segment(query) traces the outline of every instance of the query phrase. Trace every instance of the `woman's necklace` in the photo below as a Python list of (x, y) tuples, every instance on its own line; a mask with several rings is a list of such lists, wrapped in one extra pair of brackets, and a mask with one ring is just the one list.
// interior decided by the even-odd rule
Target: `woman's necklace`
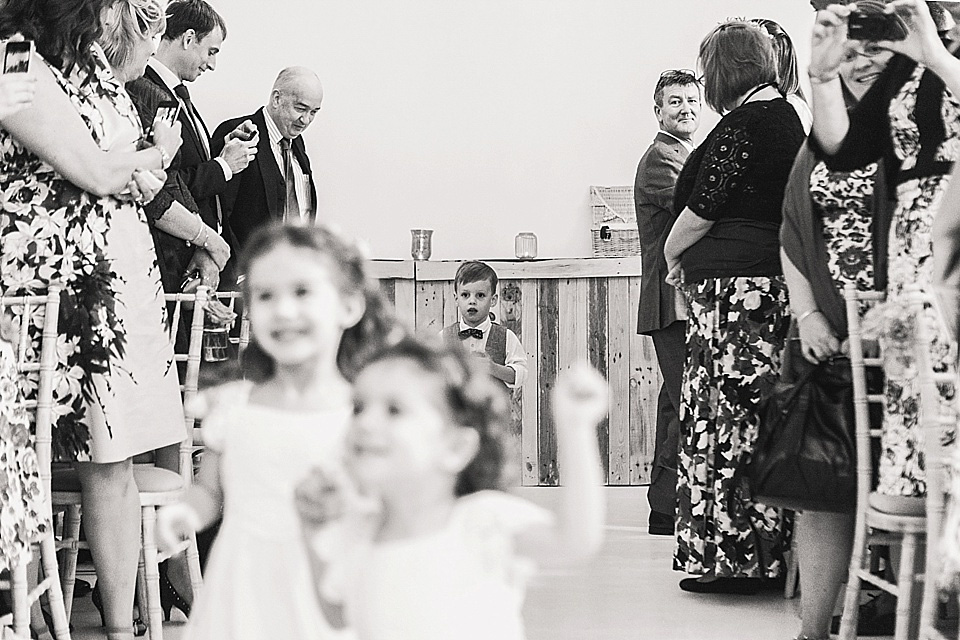
[(742, 105), (746, 103), (755, 95), (766, 88), (775, 86), (773, 83), (761, 83), (748, 93), (740, 104)]

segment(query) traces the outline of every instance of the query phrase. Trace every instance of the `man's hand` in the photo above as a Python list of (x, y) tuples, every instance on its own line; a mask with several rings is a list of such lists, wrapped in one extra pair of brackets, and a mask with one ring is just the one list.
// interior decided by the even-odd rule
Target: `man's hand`
[(232, 173), (238, 173), (244, 170), (256, 155), (259, 138), (256, 134), (251, 140), (245, 141), (235, 137), (227, 139), (223, 149), (219, 157), (223, 158), (227, 163)]
[(215, 290), (219, 287), (220, 271), (216, 263), (207, 251), (198, 248), (186, 269), (187, 274), (195, 270), (199, 271), (201, 278), (201, 284)]

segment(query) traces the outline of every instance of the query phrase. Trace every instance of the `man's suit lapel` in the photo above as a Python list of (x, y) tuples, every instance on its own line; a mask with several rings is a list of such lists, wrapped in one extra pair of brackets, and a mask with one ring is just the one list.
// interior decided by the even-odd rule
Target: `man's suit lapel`
[(263, 107), (255, 113), (251, 119), (259, 130), (260, 134), (256, 159), (262, 179), (270, 218), (277, 220), (282, 219), (282, 200), (285, 194), (282, 172), (276, 161), (270, 142), (269, 134), (267, 130)]
[(671, 136), (659, 131), (655, 139), (656, 142), (670, 149), (679, 154), (682, 159), (686, 160), (689, 154), (689, 152), (685, 146), (679, 141)]

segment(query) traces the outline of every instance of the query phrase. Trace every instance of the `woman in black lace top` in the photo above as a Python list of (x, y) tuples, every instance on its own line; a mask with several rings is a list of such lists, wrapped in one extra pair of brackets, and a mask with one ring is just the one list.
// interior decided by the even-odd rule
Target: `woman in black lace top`
[(757, 432), (759, 402), (775, 382), (788, 325), (787, 298), (779, 256), (779, 232), (783, 194), (793, 161), (805, 137), (797, 112), (776, 88), (777, 60), (769, 37), (754, 24), (732, 20), (715, 28), (700, 45), (700, 64), (704, 73), (704, 100), (725, 117), (688, 159), (678, 179), (674, 201), (679, 216), (666, 242), (665, 253), (671, 281), (683, 290), (688, 304), (687, 359), (681, 408), (681, 438), (678, 477), (678, 541), (673, 568), (700, 577), (681, 580), (681, 589), (698, 592), (756, 593), (763, 578), (777, 578), (783, 570), (783, 553), (789, 540), (789, 525), (777, 509), (753, 502), (736, 469), (751, 455)]

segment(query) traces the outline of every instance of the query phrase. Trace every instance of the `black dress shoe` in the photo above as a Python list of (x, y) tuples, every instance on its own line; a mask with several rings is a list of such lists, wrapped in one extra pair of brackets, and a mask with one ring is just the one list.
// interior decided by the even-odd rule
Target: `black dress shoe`
[(680, 581), (679, 585), (681, 590), (693, 593), (749, 595), (756, 595), (761, 589), (763, 580), (759, 578), (719, 578), (709, 581), (701, 581), (696, 578), (687, 578)]
[(661, 535), (670, 536), (674, 535), (674, 519), (673, 515), (655, 511), (651, 511), (648, 521), (648, 532), (652, 535)]

